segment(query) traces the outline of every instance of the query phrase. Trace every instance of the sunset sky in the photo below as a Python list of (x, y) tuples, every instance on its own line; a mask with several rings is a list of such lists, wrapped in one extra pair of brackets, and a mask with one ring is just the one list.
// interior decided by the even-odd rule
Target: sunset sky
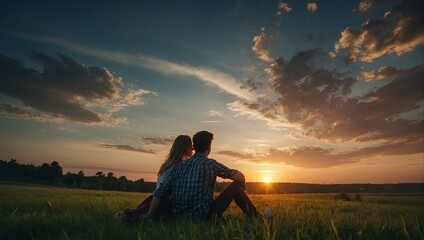
[(7, 1), (0, 9), (0, 159), (36, 164), (58, 161), (66, 172), (83, 170), (87, 176), (99, 171), (124, 175), (133, 180), (141, 178), (155, 182), (157, 171), (176, 136), (182, 134), (192, 136), (196, 131), (207, 130), (215, 134), (210, 157), (232, 168), (242, 171), (249, 181), (260, 181), (318, 183), (388, 183), (424, 181), (424, 5), (422, 0), (383, 1), (379, 0), (347, 1), (226, 1)]

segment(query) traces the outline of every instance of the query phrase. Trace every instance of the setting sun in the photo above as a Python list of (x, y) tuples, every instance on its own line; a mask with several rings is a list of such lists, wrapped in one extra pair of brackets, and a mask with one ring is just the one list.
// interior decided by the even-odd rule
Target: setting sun
[(265, 177), (267, 178), (264, 178), (263, 182), (268, 184), (269, 183), (273, 182), (272, 181), (270, 177)]

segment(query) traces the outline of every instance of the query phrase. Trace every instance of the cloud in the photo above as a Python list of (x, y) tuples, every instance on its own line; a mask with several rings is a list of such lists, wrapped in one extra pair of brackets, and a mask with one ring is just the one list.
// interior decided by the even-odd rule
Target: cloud
[(246, 117), (250, 119), (258, 119), (266, 121), (269, 126), (276, 129), (280, 129), (286, 127), (295, 127), (290, 124), (281, 116), (279, 112), (283, 109), (279, 107), (268, 101), (261, 100), (258, 102), (249, 102), (235, 101), (231, 103), (227, 104), (228, 109), (233, 110), (231, 111), (237, 112), (236, 117), (242, 116)]
[(280, 1), (278, 6), (277, 15), (280, 16), (285, 12), (289, 13), (290, 11), (291, 13), (292, 9), (288, 4), (283, 2), (284, 1)]
[(332, 149), (327, 149), (314, 146), (305, 146), (296, 148), (276, 149), (270, 149), (267, 155), (253, 161), (276, 163), (283, 163), (303, 168), (324, 168), (342, 165), (351, 164), (367, 158), (378, 156), (401, 155), (416, 154), (424, 151), (424, 148), (421, 142), (412, 142), (405, 141), (401, 142), (387, 143), (345, 152), (337, 153)]
[(236, 78), (231, 75), (212, 68), (190, 66), (186, 64), (180, 64), (141, 54), (128, 54), (123, 52), (106, 50), (88, 47), (70, 42), (69, 41), (53, 38), (33, 37), (14, 34), (20, 37), (30, 40), (56, 44), (66, 48), (86, 55), (91, 56), (126, 65), (140, 67), (152, 70), (167, 75), (176, 75), (193, 77), (209, 85), (215, 86), (229, 94), (248, 100), (254, 100), (257, 96), (253, 93), (240, 89), (240, 84)]
[(325, 148), (314, 146), (307, 146), (283, 148), (283, 149), (270, 148), (267, 153), (256, 155), (240, 153), (233, 151), (221, 151), (216, 153), (219, 154), (235, 157), (253, 162), (282, 163), (302, 168), (324, 168), (352, 164), (368, 158), (379, 156), (401, 155), (416, 154), (424, 151), (424, 145), (418, 141), (401, 141), (399, 142), (389, 142), (382, 144), (375, 144), (369, 147), (366, 147), (343, 152), (337, 152), (331, 148)]
[(372, 81), (377, 80), (390, 79), (403, 73), (404, 71), (401, 69), (393, 67), (385, 66), (383, 67), (378, 68), (378, 70), (374, 71), (366, 72), (368, 71), (363, 71), (363, 73), (362, 73), (366, 81)]
[(67, 128), (63, 126), (59, 126), (55, 128), (58, 130), (64, 132), (75, 133), (79, 133), (80, 131), (75, 129), (69, 128)]
[[(124, 85), (122, 79), (113, 75), (108, 69), (95, 66), (87, 66), (59, 53), (57, 59), (35, 51), (31, 51), (26, 54), (32, 61), (40, 63), (44, 69), (40, 71), (24, 66), (22, 62), (0, 54), (0, 75), (3, 79), (0, 83), (0, 93), (17, 99), (27, 108), (37, 111), (36, 115), (17, 107), (3, 106), (2, 113), (12, 117), (18, 117), (26, 119), (33, 119), (43, 121), (61, 121), (65, 120), (80, 123), (93, 124), (116, 124), (125, 121), (125, 119), (112, 117), (112, 112), (119, 110), (124, 106), (142, 104), (139, 96), (153, 92), (142, 89), (132, 89)], [(90, 110), (90, 106), (109, 106), (108, 112), (100, 113)]]
[(132, 136), (128, 135), (126, 136), (117, 138), (119, 139), (119, 140), (127, 143), (128, 142), (138, 142), (142, 144), (143, 146), (146, 145), (159, 145), (168, 146), (172, 144), (173, 143), (176, 136), (171, 135), (166, 137), (158, 136), (149, 137), (137, 136)]
[(289, 165), (305, 168), (323, 168), (340, 165), (346, 164), (353, 163), (357, 161), (348, 157), (342, 157), (342, 155), (332, 154), (330, 149), (324, 149), (320, 147), (308, 146), (303, 147), (295, 148), (289, 148), (281, 150), (277, 149), (270, 149), (268, 155), (264, 158), (266, 162), (277, 163), (283, 162)]
[[(302, 135), (329, 142), (351, 142), (363, 147), (363, 143), (376, 145), (368, 148), (362, 148), (343, 154), (336, 153), (332, 150), (309, 148), (297, 150), (284, 150), (283, 156), (289, 159), (286, 155), (294, 156), (292, 165), (301, 158), (303, 152), (311, 152), (328, 159), (337, 164), (347, 163), (372, 156), (396, 155), (422, 153), (424, 144), (424, 120), (422, 114), (413, 115), (423, 109), (424, 97), (423, 91), (424, 73), (424, 65), (420, 65), (407, 69), (393, 71), (393, 68), (384, 68), (380, 73), (389, 72), (393, 73), (386, 83), (357, 96), (352, 95), (352, 87), (359, 80), (350, 72), (342, 72), (322, 67), (321, 63), (329, 60), (328, 55), (318, 48), (300, 52), (287, 62), (283, 57), (276, 60), (267, 70), (270, 75), (269, 83), (277, 95), (277, 100), (265, 100), (257, 103), (237, 101), (228, 105), (229, 109), (235, 111), (239, 115), (264, 120), (269, 124), (282, 124), (289, 127), (294, 126)], [(311, 163), (305, 163), (306, 167), (314, 165)], [(274, 159), (286, 160), (275, 157)]]
[(261, 28), (261, 32), (258, 36), (254, 36), (253, 40), (254, 44), (252, 47), (252, 51), (257, 55), (257, 57), (263, 61), (268, 62), (272, 61), (272, 59), (269, 55), (269, 47), (267, 43), (268, 37), (265, 31), (266, 31), (265, 27), (263, 27)]
[(30, 116), (30, 113), (16, 106), (10, 104), (4, 103), (0, 103), (0, 114), (3, 115), (16, 117), (21, 118), (25, 118)]
[(314, 2), (310, 2), (308, 3), (307, 4), (307, 10), (313, 12), (314, 12), (318, 10), (318, 7), (316, 3)]
[(424, 20), (422, 10), (424, 7), (423, 1), (419, 0), (403, 0), (393, 7), (391, 11), (385, 13), (383, 18), (377, 19), (369, 20), (362, 25), (362, 30), (357, 30), (347, 27), (341, 34), (340, 38), (335, 45), (335, 55), (345, 49), (346, 55), (346, 59), (350, 61), (358, 61), (371, 62), (375, 59), (384, 55), (400, 55), (412, 51), (418, 46), (424, 44), (424, 28), (423, 30)]
[(320, 139), (348, 141), (354, 139), (359, 141), (365, 137), (378, 136), (384, 132), (395, 133), (393, 127), (404, 124), (416, 127), (416, 120), (398, 118), (399, 114), (418, 108), (424, 97), (422, 91), (418, 86), (422, 86), (424, 71), (424, 65), (420, 65), (407, 70), (402, 74), (385, 85), (370, 91), (362, 96), (350, 97), (352, 87), (356, 82), (355, 78), (347, 74), (321, 68), (315, 69), (315, 62), (322, 62), (325, 55), (321, 50), (315, 49), (302, 52), (295, 56), (287, 63), (282, 57), (270, 68), (271, 76), (270, 82), (272, 87), (279, 95), (279, 100), (272, 105), (283, 107), (281, 113), (288, 122), (299, 125), (305, 134)]
[[(49, 113), (45, 113), (34, 110), (29, 107), (25, 107), (25, 109), (19, 107), (8, 103), (2, 103), (0, 106), (0, 115), (10, 118), (27, 120), (31, 120), (43, 122), (56, 123), (62, 123), (68, 120), (59, 115), (53, 115)], [(114, 118), (112, 119), (107, 119), (107, 124), (117, 125), (117, 124), (126, 122), (126, 118)]]
[(205, 113), (205, 114), (209, 116), (216, 117), (222, 117), (223, 115), (222, 111), (212, 110), (209, 111)]
[(140, 148), (142, 147), (137, 148), (127, 145), (120, 145), (106, 144), (102, 144), (98, 146), (101, 148), (112, 149), (113, 149), (129, 151), (139, 152), (144, 153), (152, 154), (156, 154), (156, 150), (146, 149)]
[(159, 145), (163, 145), (167, 146), (172, 144), (174, 141), (175, 137), (171, 136), (167, 137), (141, 137), (140, 140), (143, 143), (147, 145), (152, 145), (150, 144)]
[(384, 4), (382, 3), (387, 3), (390, 1), (384, 0), (364, 0), (360, 2), (358, 6), (358, 10), (361, 12), (365, 12), (370, 11), (374, 9), (379, 5)]
[(216, 152), (216, 154), (229, 156), (234, 157), (240, 158), (243, 159), (254, 159), (254, 155), (246, 153), (241, 153), (233, 151), (220, 151)]
[(201, 122), (206, 123), (219, 123), (222, 121), (216, 120), (204, 120)]
[(259, 88), (263, 87), (264, 85), (263, 83), (254, 81), (253, 79), (249, 79), (247, 80), (243, 83), (244, 84), (239, 87), (242, 89), (247, 89), (249, 91), (254, 91), (258, 89)]
[(371, 9), (372, 5), (373, 5), (373, 1), (371, 0), (367, 0), (365, 1), (361, 1), (359, 4), (358, 8), (360, 12), (364, 12), (370, 9)]

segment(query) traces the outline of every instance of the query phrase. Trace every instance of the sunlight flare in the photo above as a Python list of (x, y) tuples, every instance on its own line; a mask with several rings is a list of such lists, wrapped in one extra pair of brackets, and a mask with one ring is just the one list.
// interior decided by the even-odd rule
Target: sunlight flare
[(271, 183), (272, 181), (271, 177), (268, 176), (264, 178), (263, 182), (267, 184)]

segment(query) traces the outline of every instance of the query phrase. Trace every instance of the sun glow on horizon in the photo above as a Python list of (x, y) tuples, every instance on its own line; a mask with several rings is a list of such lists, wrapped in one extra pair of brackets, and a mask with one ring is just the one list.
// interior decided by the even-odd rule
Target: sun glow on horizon
[(263, 182), (267, 184), (271, 183), (272, 181), (271, 177), (268, 176), (264, 178)]

